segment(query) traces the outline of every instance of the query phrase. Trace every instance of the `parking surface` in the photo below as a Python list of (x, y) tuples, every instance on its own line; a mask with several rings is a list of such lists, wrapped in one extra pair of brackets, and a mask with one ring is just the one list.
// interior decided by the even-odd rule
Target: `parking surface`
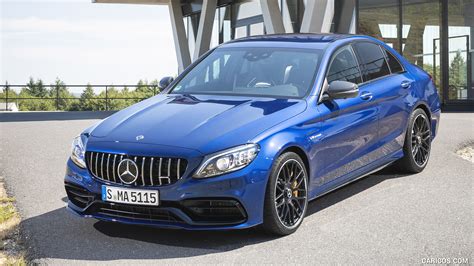
[(293, 263), (300, 264), (331, 263), (360, 264), (365, 263), (389, 264), (421, 263), (428, 258), (467, 258), (473, 264), (473, 190), (474, 164), (460, 158), (454, 152), (461, 143), (474, 139), (474, 113), (449, 113), (442, 115), (439, 136), (434, 142), (430, 161), (424, 172), (414, 175), (398, 175), (386, 170), (367, 177), (310, 203), (307, 217), (298, 231), (292, 235), (280, 238), (269, 237), (255, 230), (220, 232), (193, 232), (177, 230), (166, 230), (105, 223), (73, 216), (64, 208), (66, 195), (63, 186), (63, 176), (72, 138), (85, 128), (99, 120), (80, 120), (0, 122), (0, 174), (5, 177), (9, 190), (17, 200), (17, 204), (23, 217), (22, 229), (35, 262), (54, 264), (74, 263), (179, 264), (245, 264), (274, 264)]

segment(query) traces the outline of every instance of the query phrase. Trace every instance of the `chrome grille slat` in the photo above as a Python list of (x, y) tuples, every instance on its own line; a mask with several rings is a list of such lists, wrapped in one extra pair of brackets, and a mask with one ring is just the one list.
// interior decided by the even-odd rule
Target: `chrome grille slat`
[[(135, 164), (137, 162), (137, 158), (135, 155), (134, 160)], [(134, 185), (137, 186), (137, 182), (134, 182)], [(138, 180), (138, 175), (137, 178)]]
[(104, 176), (103, 172), (104, 168), (103, 165), (104, 161), (104, 157), (105, 153), (102, 153), (101, 162), (101, 175), (102, 179)]
[[(123, 183), (120, 178), (116, 179), (120, 182), (119, 183), (123, 184)], [(119, 162), (123, 160), (123, 155), (121, 155), (120, 160)], [(117, 174), (118, 176), (118, 173)]]
[(89, 168), (92, 173), (94, 173), (93, 170), (92, 165), (93, 167), (93, 152), (91, 152), (90, 155), (89, 164)]
[(167, 178), (168, 182), (168, 184), (171, 183), (171, 178), (170, 180), (171, 174), (171, 161), (172, 161), (170, 157), (168, 160), (168, 174), (166, 178)]
[(108, 154), (107, 163), (106, 168), (107, 166), (107, 178), (110, 182), (109, 170), (109, 166), (110, 164), (109, 163), (111, 154)]
[(161, 174), (162, 162), (162, 158), (160, 158), (159, 165), (159, 171), (158, 178), (160, 185), (162, 185), (161, 180)]
[(154, 159), (152, 156), (150, 166), (150, 180), (152, 187), (153, 185), (153, 165)]
[(142, 157), (142, 166), (141, 170), (142, 169), (141, 173), (142, 181), (142, 185), (145, 186), (145, 177), (144, 179), (145, 173), (145, 167), (144, 169), (145, 165), (146, 157)]
[(116, 160), (117, 154), (115, 154), (114, 157), (113, 166), (112, 170), (113, 172), (112, 177), (113, 175), (114, 182), (116, 182), (115, 172)]
[(98, 174), (98, 169), (97, 165), (98, 161), (99, 153), (96, 153), (95, 167), (95, 171), (96, 175), (95, 173), (96, 177)]
[[(132, 156), (123, 154), (107, 153), (91, 151), (92, 152), (86, 152), (86, 164), (90, 172), (94, 178), (112, 183), (124, 184), (118, 176), (118, 164), (124, 159), (128, 158), (133, 160), (138, 166), (138, 175), (137, 180), (132, 184), (135, 186), (159, 186), (173, 184), (183, 177), (186, 171), (187, 163), (186, 159), (180, 158), (137, 156)], [(158, 166), (158, 170), (154, 169)]]
[(177, 179), (180, 179), (180, 167), (181, 159), (178, 159), (177, 164)]

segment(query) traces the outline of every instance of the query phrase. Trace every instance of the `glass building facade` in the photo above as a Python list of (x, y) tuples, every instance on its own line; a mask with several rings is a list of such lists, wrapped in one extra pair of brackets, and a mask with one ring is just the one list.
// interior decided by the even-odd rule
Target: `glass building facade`
[[(369, 35), (384, 41), (398, 51), (411, 62), (421, 67), (430, 73), (438, 88), (445, 110), (474, 110), (474, 64), (472, 60), (474, 53), (474, 44), (471, 38), (474, 33), (474, 0), (334, 0), (334, 13), (332, 19), (331, 32), (338, 33), (351, 33)], [(244, 0), (240, 1), (220, 0), (215, 15), (212, 38), (211, 47), (230, 40), (255, 35), (266, 34), (260, 0)], [(301, 27), (307, 2), (313, 0), (278, 0), (284, 27), (286, 33), (299, 33)], [(199, 19), (202, 0), (190, 0), (182, 2), (182, 7), (190, 51), (192, 55)]]

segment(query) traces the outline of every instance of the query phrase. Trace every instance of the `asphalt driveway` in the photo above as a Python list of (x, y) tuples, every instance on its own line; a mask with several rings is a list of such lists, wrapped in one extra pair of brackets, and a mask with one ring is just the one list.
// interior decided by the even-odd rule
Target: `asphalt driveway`
[(473, 205), (474, 164), (460, 158), (454, 153), (459, 145), (474, 138), (474, 114), (470, 113), (443, 113), (438, 137), (434, 142), (430, 161), (424, 172), (414, 175), (398, 175), (386, 170), (367, 177), (310, 203), (309, 212), (302, 226), (295, 234), (281, 238), (271, 238), (255, 230), (220, 232), (192, 232), (177, 230), (165, 230), (106, 223), (74, 217), (64, 208), (66, 195), (63, 186), (63, 176), (72, 138), (97, 120), (71, 120), (0, 122), (0, 174), (5, 177), (9, 190), (16, 198), (23, 220), (21, 225), (31, 253), (37, 262), (52, 264), (78, 263), (175, 264), (244, 264), (279, 264), (290, 263), (303, 264), (328, 263), (357, 264), (392, 264), (421, 263), (428, 258), (467, 258), (473, 264)]

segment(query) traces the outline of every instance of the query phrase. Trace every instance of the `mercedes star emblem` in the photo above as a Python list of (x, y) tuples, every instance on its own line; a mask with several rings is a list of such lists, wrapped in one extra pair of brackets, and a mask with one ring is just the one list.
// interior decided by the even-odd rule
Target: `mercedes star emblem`
[(138, 176), (138, 168), (136, 164), (133, 160), (128, 159), (124, 159), (119, 163), (117, 172), (118, 172), (119, 177), (123, 183), (127, 184), (131, 184), (135, 182), (137, 180)]

